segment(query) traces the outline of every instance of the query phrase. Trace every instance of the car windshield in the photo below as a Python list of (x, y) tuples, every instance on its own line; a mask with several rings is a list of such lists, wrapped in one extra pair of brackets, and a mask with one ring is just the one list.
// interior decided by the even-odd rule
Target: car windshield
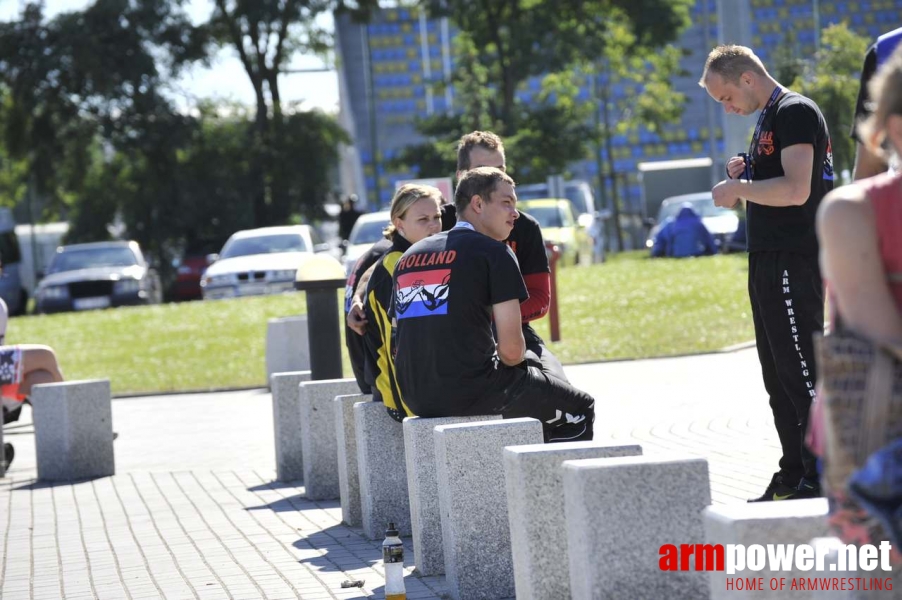
[(130, 248), (122, 246), (123, 247), (108, 247), (77, 249), (64, 249), (55, 255), (47, 271), (51, 273), (98, 267), (125, 267), (138, 264), (137, 258)]
[(537, 206), (523, 207), (522, 210), (535, 218), (538, 222), (541, 228), (558, 228), (563, 226), (561, 211), (557, 205), (551, 205), (549, 206)]
[(712, 198), (704, 198), (685, 202), (671, 202), (666, 204), (662, 204), (657, 221), (660, 223), (677, 215), (684, 204), (690, 203), (697, 214), (702, 218), (713, 217), (729, 214), (734, 214), (732, 209), (715, 206)]
[(369, 244), (377, 242), (383, 237), (382, 233), (389, 223), (387, 219), (386, 221), (375, 221), (359, 222), (350, 235), (349, 241), (349, 245)]
[[(566, 199), (570, 201), (574, 208), (576, 214), (588, 213), (586, 193), (586, 189), (581, 185), (564, 185), (564, 195)], [(547, 185), (537, 184), (539, 185), (527, 185), (523, 187), (516, 187), (516, 193), (519, 201), (529, 200), (544, 199), (549, 198), (549, 193)]]
[(226, 243), (221, 254), (221, 259), (252, 255), (288, 252), (310, 252), (303, 237), (299, 234), (276, 234), (251, 237), (245, 237), (234, 239)]

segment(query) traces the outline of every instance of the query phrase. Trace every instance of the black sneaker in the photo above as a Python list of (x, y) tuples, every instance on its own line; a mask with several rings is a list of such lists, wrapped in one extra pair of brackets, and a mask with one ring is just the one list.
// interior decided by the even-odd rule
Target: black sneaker
[(15, 455), (14, 447), (9, 443), (3, 443), (3, 471), (7, 470), (12, 462)]
[(759, 502), (788, 500), (796, 497), (799, 492), (798, 485), (791, 485), (785, 482), (782, 474), (778, 472), (774, 474), (770, 483), (763, 494), (759, 497), (754, 499), (749, 499), (748, 502)]
[(809, 479), (803, 477), (800, 481), (797, 492), (793, 499), (800, 499), (817, 498), (821, 497), (821, 490), (817, 480)]

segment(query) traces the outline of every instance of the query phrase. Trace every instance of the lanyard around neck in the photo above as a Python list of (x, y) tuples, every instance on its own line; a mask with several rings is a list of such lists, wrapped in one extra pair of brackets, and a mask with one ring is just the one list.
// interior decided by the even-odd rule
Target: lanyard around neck
[(777, 85), (773, 91), (769, 99), (763, 108), (759, 116), (748, 152), (749, 158), (751, 158), (759, 140), (762, 125), (766, 114), (778, 97), (782, 90), (782, 86)]

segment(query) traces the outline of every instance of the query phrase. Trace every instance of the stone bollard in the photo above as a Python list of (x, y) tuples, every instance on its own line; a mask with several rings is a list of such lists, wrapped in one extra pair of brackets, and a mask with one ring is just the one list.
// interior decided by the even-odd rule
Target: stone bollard
[(299, 402), (300, 390), (300, 383), (310, 380), (310, 371), (300, 371), (298, 372), (276, 373), (271, 376), (270, 383), (272, 394), (277, 480), (282, 482), (299, 481), (303, 479), (303, 453), (300, 432), (301, 431)]
[(563, 468), (571, 592), (573, 600), (609, 598), (706, 598), (708, 593), (707, 577), (705, 571), (664, 571), (659, 566), (661, 547), (666, 544), (703, 544), (704, 534), (701, 511), (711, 503), (707, 460), (700, 458), (625, 457), (564, 461)]
[(110, 381), (104, 380), (74, 381), (37, 385), (32, 388), (31, 397), (35, 434), (35, 442), (38, 479), (46, 481), (67, 481), (115, 475), (113, 440)]
[(435, 428), (436, 459), (447, 587), (450, 596), (456, 600), (492, 600), (512, 597), (514, 593), (514, 579), (506, 491), (501, 479), (503, 475), (503, 449), (508, 446), (543, 443), (542, 424), (537, 420), (529, 417), (489, 422), (443, 425)]
[(434, 431), (435, 426), (462, 423), (471, 423), (489, 420), (501, 420), (500, 415), (486, 415), (484, 416), (432, 418), (409, 417), (404, 420), (403, 428), (414, 553), (414, 565), (418, 574), (428, 576), (444, 574), (445, 567), (442, 534), (442, 527), (436, 467)]
[(362, 517), (364, 534), (371, 540), (381, 540), (388, 524), (392, 521), (401, 536), (411, 536), (410, 513), (403, 429), (402, 424), (391, 418), (382, 402), (371, 402), (354, 405), (354, 410), (357, 438), (357, 458), (360, 486)]
[[(812, 539), (827, 534), (827, 500), (822, 498), (814, 499), (721, 505), (707, 507), (703, 513), (707, 544), (741, 544), (747, 547), (757, 544), (766, 548), (770, 544), (809, 544)], [(727, 580), (747, 577), (752, 579), (763, 578), (766, 583), (772, 578), (784, 578), (788, 581), (795, 577), (836, 576), (831, 574), (797, 570), (794, 563), (789, 571), (772, 571), (766, 568), (760, 571), (742, 570), (731, 575), (723, 571), (712, 571), (708, 573), (711, 600), (728, 600), (739, 597), (746, 598), (768, 598), (807, 599), (812, 596), (809, 590), (793, 590), (788, 587), (771, 591), (767, 585), (763, 591), (736, 590), (728, 588)]]
[(372, 395), (352, 394), (339, 396), (334, 399), (336, 441), (337, 442), (339, 486), (343, 522), (350, 526), (358, 526), (362, 525), (360, 484), (358, 472), (357, 439), (353, 408), (355, 404), (364, 402), (372, 403)]
[(358, 393), (359, 389), (355, 379), (337, 379), (331, 380), (302, 382), (300, 388), (300, 413), (305, 495), (310, 500), (331, 500), (340, 498), (338, 467), (337, 441), (335, 436), (334, 401), (336, 396)]
[(271, 376), (276, 373), (284, 373), (310, 370), (310, 354), (308, 338), (307, 315), (269, 319), (267, 324), (266, 345), (266, 368), (267, 382), (271, 382)]
[(504, 465), (517, 600), (543, 600), (553, 598), (566, 598), (570, 596), (569, 569), (565, 513), (558, 508), (565, 506), (562, 461), (592, 458), (605, 458), (642, 455), (642, 448), (637, 445), (603, 445), (597, 442), (572, 442), (521, 446), (510, 446), (504, 449)]

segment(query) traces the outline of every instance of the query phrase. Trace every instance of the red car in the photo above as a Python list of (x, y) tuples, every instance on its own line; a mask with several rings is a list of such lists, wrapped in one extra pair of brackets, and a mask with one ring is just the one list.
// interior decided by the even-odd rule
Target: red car
[(200, 284), (201, 276), (210, 264), (207, 258), (207, 254), (199, 255), (194, 254), (190, 255), (186, 255), (178, 262), (176, 277), (172, 290), (172, 297), (174, 301), (197, 300), (202, 299), (202, 293)]

